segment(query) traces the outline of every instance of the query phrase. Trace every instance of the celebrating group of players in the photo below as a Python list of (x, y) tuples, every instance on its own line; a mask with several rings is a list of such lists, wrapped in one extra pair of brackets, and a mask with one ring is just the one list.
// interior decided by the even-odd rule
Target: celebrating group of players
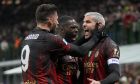
[[(113, 40), (105, 34), (104, 29), (105, 24), (105, 20), (103, 16), (99, 13), (97, 12), (89, 12), (85, 13), (82, 26), (83, 30), (83, 34), (82, 36), (78, 36), (79, 25), (78, 24), (73, 17), (69, 16), (61, 16), (58, 21), (57, 7), (53, 4), (43, 4), (39, 6), (38, 7), (35, 14), (36, 18), (36, 21), (37, 25), (25, 38), (22, 44), (21, 56), (22, 68), (22, 73), (24, 84), (112, 84), (116, 83), (119, 79), (120, 75), (119, 68), (119, 55), (120, 53), (119, 48)], [(56, 34), (55, 30), (57, 30), (57, 35), (54, 34)]]

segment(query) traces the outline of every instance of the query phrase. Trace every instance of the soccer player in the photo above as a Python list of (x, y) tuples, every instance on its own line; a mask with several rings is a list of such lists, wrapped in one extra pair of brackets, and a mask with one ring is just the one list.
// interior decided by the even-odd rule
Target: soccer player
[(60, 54), (63, 55), (69, 54), (73, 56), (83, 55), (87, 53), (87, 52), (98, 40), (98, 34), (93, 37), (86, 43), (79, 47), (68, 43), (63, 39), (62, 38), (57, 36), (50, 32), (54, 31), (58, 23), (58, 19), (57, 8), (54, 4), (43, 4), (39, 6), (38, 5), (36, 12), (35, 16), (36, 16), (37, 27), (32, 30), (25, 38), (22, 44), (21, 59), (22, 69), (22, 73), (24, 84), (57, 84), (57, 80), (56, 67), (54, 62), (56, 61), (55, 57), (59, 56)]
[(120, 53), (118, 45), (109, 37), (103, 32), (105, 24), (105, 20), (103, 16), (100, 13), (96, 12), (87, 12), (84, 17), (83, 24), (85, 39), (87, 39), (91, 37), (93, 33), (93, 31), (97, 31), (101, 33), (102, 35), (99, 41), (89, 52), (85, 57), (84, 55), (83, 62), (83, 75), (82, 73), (83, 79), (83, 83), (86, 84), (113, 84), (117, 81), (118, 81), (120, 76), (119, 67), (119, 61)]
[[(57, 65), (57, 69), (56, 69), (58, 77), (58, 84), (76, 84), (77, 79), (78, 63), (78, 59), (77, 57), (73, 57), (69, 55), (65, 55), (67, 56), (59, 57), (57, 63), (56, 63)], [(63, 16), (59, 19), (59, 28), (60, 26), (59, 31), (60, 31), (59, 33), (62, 37), (66, 39), (67, 42), (72, 43), (75, 41), (78, 35), (78, 32), (79, 26), (75, 19), (73, 17), (69, 16), (65, 16), (67, 15)]]

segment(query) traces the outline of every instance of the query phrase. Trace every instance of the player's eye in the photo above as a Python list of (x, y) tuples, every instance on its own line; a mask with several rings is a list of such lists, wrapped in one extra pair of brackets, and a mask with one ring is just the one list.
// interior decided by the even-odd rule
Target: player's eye
[(73, 26), (69, 27), (72, 29), (79, 28), (77, 26)]
[(91, 23), (91, 21), (87, 20), (86, 23)]

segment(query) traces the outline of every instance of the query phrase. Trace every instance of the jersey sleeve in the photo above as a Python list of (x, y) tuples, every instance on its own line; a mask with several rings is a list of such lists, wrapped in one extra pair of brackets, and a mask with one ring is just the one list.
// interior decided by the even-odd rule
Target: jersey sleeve
[(108, 65), (113, 64), (119, 64), (120, 52), (118, 45), (113, 41), (111, 39), (107, 39), (105, 47), (106, 47), (105, 50), (106, 52), (105, 53), (107, 57), (107, 61)]
[(120, 51), (118, 45), (113, 41), (109, 38), (107, 38), (105, 42), (105, 54), (107, 58), (108, 69), (107, 69), (109, 73), (107, 77), (99, 82), (101, 82), (101, 84), (113, 84), (117, 81), (119, 80), (120, 76), (120, 68), (119, 63)]
[(50, 40), (51, 43), (50, 43), (52, 46), (51, 51), (52, 51), (58, 54), (62, 54), (62, 55), (67, 53), (70, 49), (71, 46), (70, 45), (67, 41), (59, 36), (55, 35), (51, 35), (49, 36)]
[(98, 37), (94, 35), (89, 41), (85, 43), (80, 46), (77, 46), (73, 44), (67, 43), (68, 42), (64, 39), (63, 39), (60, 37), (52, 35), (50, 35), (49, 38), (51, 39), (51, 43), (53, 47), (53, 51), (59, 52), (59, 53), (63, 54), (63, 52), (65, 56), (67, 54), (78, 57), (82, 57), (86, 54), (87, 54), (90, 49), (99, 41), (99, 38)]
[(63, 56), (67, 54), (77, 57), (82, 56), (84, 56), (84, 52), (83, 54), (84, 50), (80, 50), (84, 47), (82, 46), (77, 46), (73, 44), (69, 43), (63, 38), (59, 37), (61, 36), (56, 36), (52, 35), (50, 37), (51, 41), (51, 45), (53, 46), (51, 50), (52, 53), (53, 51), (55, 55), (56, 54), (59, 56)]

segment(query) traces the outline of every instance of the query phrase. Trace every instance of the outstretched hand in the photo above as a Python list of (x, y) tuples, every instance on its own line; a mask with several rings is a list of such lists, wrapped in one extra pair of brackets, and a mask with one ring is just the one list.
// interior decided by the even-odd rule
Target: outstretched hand
[(91, 84), (101, 84), (100, 81), (97, 81), (93, 79), (87, 78), (87, 79), (90, 83)]

